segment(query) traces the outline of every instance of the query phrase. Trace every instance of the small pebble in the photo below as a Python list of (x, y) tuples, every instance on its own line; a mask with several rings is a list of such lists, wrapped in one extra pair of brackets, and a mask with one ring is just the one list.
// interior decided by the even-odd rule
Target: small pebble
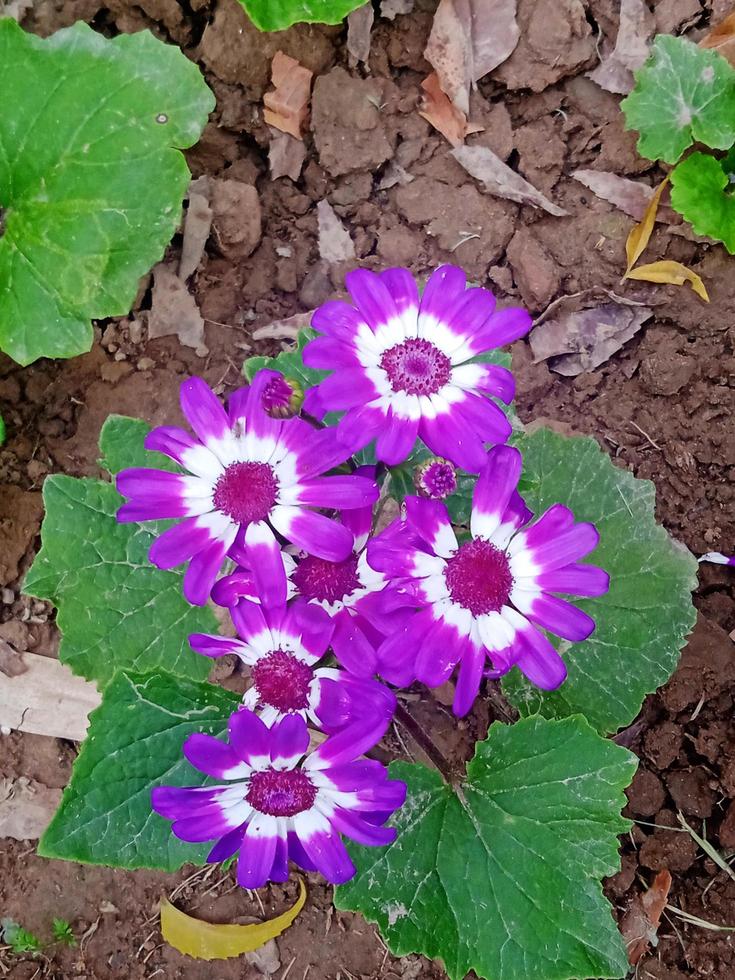
[(155, 366), (155, 362), (149, 357), (143, 357), (137, 362), (137, 367), (139, 371), (147, 371), (151, 369)]

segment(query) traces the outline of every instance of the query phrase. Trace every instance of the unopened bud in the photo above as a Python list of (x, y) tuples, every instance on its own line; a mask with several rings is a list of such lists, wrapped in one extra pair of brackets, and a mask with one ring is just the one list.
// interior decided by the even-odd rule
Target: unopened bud
[(268, 383), (263, 391), (262, 402), (265, 412), (273, 418), (281, 420), (289, 419), (299, 414), (304, 400), (304, 393), (302, 387), (296, 380), (285, 377), (279, 374)]
[(418, 493), (422, 496), (432, 499), (442, 499), (449, 496), (455, 492), (457, 488), (456, 470), (453, 464), (444, 458), (432, 457), (417, 467), (414, 472), (414, 484)]

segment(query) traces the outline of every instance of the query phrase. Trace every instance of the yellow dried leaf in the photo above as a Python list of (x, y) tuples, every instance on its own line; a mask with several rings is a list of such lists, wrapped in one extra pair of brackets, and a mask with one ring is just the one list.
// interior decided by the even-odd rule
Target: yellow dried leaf
[(627, 267), (628, 273), (646, 247), (650, 239), (654, 226), (657, 211), (662, 193), (668, 181), (667, 176), (655, 191), (647, 207), (641, 222), (633, 227), (626, 242)]
[(181, 912), (165, 899), (161, 903), (161, 930), (164, 940), (171, 946), (185, 955), (204, 960), (223, 959), (254, 951), (271, 939), (275, 938), (291, 925), (303, 907), (306, 899), (306, 890), (303, 879), (299, 879), (299, 896), (292, 907), (280, 915), (266, 922), (245, 925), (208, 923)]
[(668, 260), (662, 260), (627, 271), (624, 278), (659, 283), (682, 285), (686, 282), (690, 283), (693, 289), (705, 302), (709, 302), (709, 297), (704, 284), (700, 276), (679, 262)]

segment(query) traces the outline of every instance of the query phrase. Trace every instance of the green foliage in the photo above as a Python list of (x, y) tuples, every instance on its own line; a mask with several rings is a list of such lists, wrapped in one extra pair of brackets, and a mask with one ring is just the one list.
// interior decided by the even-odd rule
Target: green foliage
[(438, 774), (419, 765), (392, 763), (391, 774), (408, 782), (408, 800), (393, 822), (399, 831), (396, 842), (386, 849), (350, 847), (358, 869), (355, 879), (336, 890), (335, 903), (341, 908), (359, 911), (378, 924), (394, 955), (416, 952), (442, 959), (451, 980), (460, 980), (471, 968), (488, 980), (511, 980), (622, 977), (628, 968), (625, 950), (599, 879), (618, 870), (618, 836), (631, 825), (619, 815), (636, 762), (629, 752), (598, 736), (580, 716), (552, 722), (536, 716), (508, 727), (495, 723), (467, 769), (467, 779), (457, 791), (443, 783)]
[[(147, 554), (156, 532), (137, 524), (117, 524), (115, 514), (122, 501), (112, 484), (98, 480), (55, 475), (45, 481), (43, 491), (45, 515), (42, 527), (42, 547), (25, 579), (24, 591), (53, 602), (58, 608), (57, 620), (62, 636), (59, 658), (77, 673), (104, 686), (117, 669), (152, 670), (163, 668), (186, 678), (205, 679), (211, 667), (206, 659), (190, 650), (186, 637), (192, 632), (217, 632), (216, 620), (209, 609), (191, 606), (182, 595), (182, 572), (158, 570), (149, 563)], [(112, 469), (144, 462), (142, 443), (147, 427), (138, 421), (114, 416), (102, 431), (101, 450)]]
[(735, 200), (732, 181), (735, 169), (735, 154), (731, 153), (721, 161), (700, 152), (694, 152), (675, 167), (671, 174), (671, 204), (692, 226), (698, 234), (708, 236), (724, 243), (730, 254), (735, 253)]
[(67, 920), (60, 918), (54, 918), (52, 925), (54, 940), (61, 944), (71, 948), (78, 944), (71, 925)]
[(0, 20), (0, 90), (4, 104), (0, 117), (0, 209), (5, 232), (0, 232), (0, 347), (23, 365), (41, 357), (71, 357), (89, 349), (93, 338), (90, 319), (127, 313), (135, 296), (139, 279), (159, 259), (179, 223), (181, 204), (190, 175), (181, 150), (196, 142), (215, 102), (197, 67), (176, 48), (163, 43), (147, 32), (106, 39), (81, 22), (46, 39), (24, 32), (12, 19)]
[(4, 420), (0, 415), (0, 447), (4, 444), (6, 437), (6, 428)]
[(3, 918), (0, 922), (0, 936), (3, 942), (11, 947), (11, 952), (17, 955), (28, 954), (36, 955), (42, 951), (42, 943), (34, 934), (22, 927), (16, 922), (9, 918)]
[(218, 736), (225, 731), (229, 715), (236, 709), (241, 699), (235, 694), (206, 683), (192, 681), (170, 673), (141, 674), (124, 671), (117, 674), (105, 689), (101, 706), (90, 714), (90, 727), (59, 808), (38, 846), (40, 856), (130, 868), (155, 868), (172, 871), (189, 861), (202, 863), (212, 844), (196, 845), (181, 842), (171, 834), (170, 824), (151, 810), (150, 791), (156, 785), (202, 785), (206, 779), (185, 760), (180, 749), (188, 734), (199, 731)]
[(259, 370), (266, 369), (278, 371), (288, 378), (298, 381), (304, 391), (318, 384), (329, 372), (310, 369), (303, 364), (302, 357), (302, 352), (307, 343), (317, 336), (317, 332), (310, 328), (304, 328), (299, 331), (297, 338), (296, 345), (293, 349), (281, 352), (276, 357), (258, 356), (252, 357), (246, 360), (243, 365), (243, 373), (249, 383)]
[(296, 23), (302, 22), (332, 24), (338, 24), (351, 12), (364, 4), (366, 0), (240, 0), (253, 24), (263, 31), (276, 31), (283, 30)]
[(597, 626), (590, 639), (576, 645), (558, 641), (569, 671), (568, 680), (555, 692), (543, 692), (527, 683), (515, 669), (503, 683), (507, 694), (523, 715), (539, 713), (551, 719), (581, 712), (601, 733), (613, 732), (635, 719), (644, 697), (666, 681), (674, 671), (685, 639), (694, 624), (695, 612), (690, 596), (697, 583), (697, 562), (685, 548), (676, 544), (655, 521), (655, 489), (650, 482), (636, 479), (627, 471), (615, 466), (592, 438), (562, 436), (544, 428), (516, 440), (524, 459), (524, 473), (529, 481), (524, 491), (528, 505), (539, 515), (557, 501), (571, 508), (577, 520), (595, 522), (600, 534), (600, 544), (588, 560), (607, 569), (611, 577), (610, 592), (601, 598), (573, 601), (595, 618)]
[(655, 38), (650, 59), (636, 74), (636, 86), (622, 104), (628, 128), (639, 131), (638, 149), (641, 154), (650, 159), (674, 163), (693, 142), (701, 142), (715, 149), (727, 149), (735, 143), (735, 71), (721, 55), (714, 51), (703, 49), (683, 37), (660, 35)]

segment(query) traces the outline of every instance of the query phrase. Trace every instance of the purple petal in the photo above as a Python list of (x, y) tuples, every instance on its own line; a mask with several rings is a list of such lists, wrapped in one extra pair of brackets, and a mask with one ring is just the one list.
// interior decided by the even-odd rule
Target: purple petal
[(335, 619), (335, 627), (331, 642), (332, 647), (339, 662), (345, 669), (358, 676), (372, 676), (375, 672), (377, 665), (377, 658), (375, 650), (348, 611), (344, 609)]
[(252, 574), (248, 571), (240, 570), (217, 581), (213, 587), (211, 595), (214, 602), (218, 605), (228, 607), (236, 605), (240, 598), (252, 599), (257, 598), (257, 591)]
[(245, 642), (250, 642), (252, 638), (265, 632), (269, 632), (269, 627), (265, 619), (263, 607), (259, 604), (242, 598), (237, 604), (230, 609), (230, 614), (238, 634)]
[(216, 540), (203, 550), (196, 553), (191, 559), (184, 576), (183, 593), (190, 603), (201, 606), (206, 604), (231, 542), (234, 537), (236, 530), (233, 526), (230, 540)]
[(287, 596), (287, 579), (281, 549), (270, 527), (263, 521), (249, 523), (245, 531), (245, 542), (250, 566), (260, 600), (267, 607), (285, 604)]
[(487, 321), (478, 339), (484, 350), (502, 347), (526, 335), (532, 327), (532, 318), (526, 309), (515, 307), (510, 307), (494, 313)]
[(215, 658), (231, 654), (240, 656), (242, 648), (241, 642), (235, 639), (214, 635), (196, 633), (189, 636), (189, 641), (190, 645), (194, 651), (202, 655)]
[(503, 522), (504, 515), (512, 496), (516, 491), (522, 468), (522, 457), (517, 449), (506, 446), (496, 446), (488, 453), (487, 462), (480, 474), (474, 490), (471, 520), (471, 531), (474, 537), (480, 537), (490, 540), (495, 532)]
[[(349, 344), (354, 342), (355, 336), (360, 329), (365, 327), (365, 321), (358, 311), (345, 301), (327, 301), (314, 312), (311, 322), (312, 327), (319, 332)], [(307, 344), (304, 351), (308, 350), (309, 345)], [(305, 359), (304, 363), (308, 363)]]
[(476, 391), (497, 397), (506, 404), (510, 404), (515, 394), (515, 381), (512, 372), (508, 369), (500, 365), (477, 363), (469, 363), (453, 368), (451, 377), (452, 383), (468, 391)]
[(258, 888), (266, 884), (270, 877), (276, 855), (278, 834), (276, 817), (256, 813), (248, 824), (241, 843), (237, 866), (237, 881), (240, 886), (246, 888)]
[(484, 648), (479, 648), (469, 641), (466, 641), (464, 650), (461, 655), (460, 665), (457, 680), (453, 708), (454, 713), (459, 717), (465, 716), (470, 710), (479, 693), (486, 658)]
[(333, 785), (341, 792), (353, 792), (361, 790), (371, 790), (376, 786), (385, 782), (388, 776), (388, 771), (384, 765), (376, 760), (364, 758), (344, 765), (331, 767), (326, 774)]
[(181, 409), (191, 427), (201, 441), (206, 445), (222, 440), (229, 434), (230, 429), (228, 417), (223, 407), (204, 380), (198, 377), (192, 377), (181, 384), (180, 395)]
[[(132, 468), (119, 472), (116, 479), (116, 488), (121, 495), (131, 499), (141, 513), (148, 513), (148, 517), (137, 517), (138, 520), (177, 518), (212, 510), (211, 497), (205, 485), (201, 483), (201, 496), (197, 498), (192, 494), (199, 489), (199, 481), (195, 478), (161, 470), (141, 468)], [(126, 512), (132, 509), (128, 506), (120, 509), (117, 520), (124, 521)]]
[(361, 365), (354, 348), (344, 343), (328, 337), (311, 340), (305, 347), (302, 356), (304, 365), (315, 370), (360, 369)]
[(227, 833), (216, 843), (207, 856), (207, 863), (218, 863), (226, 860), (233, 856), (240, 848), (245, 828), (241, 826)]
[(315, 769), (320, 770), (353, 761), (375, 746), (382, 736), (384, 729), (384, 718), (374, 719), (370, 718), (361, 721), (344, 729), (337, 734), (331, 735), (307, 758), (305, 769)]
[(437, 621), (428, 631), (424, 637), (418, 650), (415, 669), (417, 679), (430, 687), (438, 687), (449, 679), (459, 659), (462, 648), (462, 642), (455, 629), (447, 625), (442, 621)]
[(267, 414), (263, 405), (263, 397), (265, 389), (269, 384), (280, 376), (277, 372), (270, 370), (259, 370), (253, 379), (249, 388), (245, 409), (245, 424), (247, 436), (260, 440), (277, 442), (284, 427), (284, 422), (276, 419)]
[(345, 276), (345, 284), (357, 308), (373, 331), (377, 330), (381, 325), (388, 323), (398, 316), (398, 310), (395, 302), (384, 281), (377, 274), (365, 269), (357, 269), (352, 271)]
[[(580, 642), (586, 639), (595, 629), (595, 622), (593, 618), (572, 604), (553, 596), (542, 594), (533, 598), (528, 604), (528, 608), (520, 610), (530, 619), (545, 629), (571, 642)], [(512, 592), (510, 601), (514, 601)]]
[(379, 827), (367, 822), (357, 814), (338, 806), (335, 809), (330, 818), (333, 827), (359, 844), (370, 846), (384, 846), (393, 842), (396, 838), (397, 832), (395, 828)]
[(449, 265), (443, 265), (434, 271), (427, 282), (422, 295), (420, 309), (422, 317), (425, 314), (436, 320), (446, 322), (446, 310), (465, 292), (466, 278), (463, 269)]
[(292, 769), (307, 751), (309, 746), (309, 733), (305, 722), (300, 715), (286, 715), (271, 729), (270, 757), (274, 768), (279, 770)]
[(564, 662), (552, 645), (549, 640), (529, 624), (525, 630), (519, 631), (517, 642), (518, 656), (516, 664), (529, 681), (543, 690), (553, 690), (559, 687), (567, 677), (567, 671)]
[(385, 270), (379, 274), (380, 279), (384, 284), (393, 298), (397, 309), (405, 324), (409, 317), (413, 318), (417, 317), (420, 302), (418, 290), (415, 280), (408, 269), (400, 267), (393, 267)]
[(270, 763), (270, 732), (266, 725), (253, 712), (246, 709), (240, 709), (230, 716), (228, 727), (230, 744), (240, 758), (254, 768), (262, 768)]
[(407, 496), (405, 500), (406, 514), (406, 520), (413, 529), (430, 547), (433, 553), (445, 558), (452, 554), (458, 547), (456, 536), (452, 527), (446, 506), (442, 501), (428, 499), (415, 496)]
[(315, 866), (327, 880), (335, 884), (344, 883), (355, 875), (355, 868), (339, 835), (331, 826), (328, 820), (316, 810), (299, 813), (294, 819), (294, 826), (304, 850)]
[(546, 511), (534, 524), (527, 528), (511, 543), (510, 554), (521, 548), (533, 549), (541, 546), (556, 536), (574, 525), (574, 515), (570, 509), (560, 504), (555, 504)]
[[(297, 468), (300, 481), (328, 472), (348, 459), (352, 452), (335, 435), (335, 430), (331, 428), (320, 430), (315, 430), (305, 423), (302, 428), (296, 429), (294, 424), (301, 421), (293, 418), (284, 428), (283, 441), (287, 443), (298, 458)], [(298, 438), (292, 438), (293, 432)]]
[(500, 444), (504, 444), (512, 433), (512, 425), (501, 409), (494, 402), (482, 395), (470, 393), (466, 393), (463, 401), (456, 404), (453, 409), (468, 425), (472, 426), (482, 441)]
[(478, 473), (486, 462), (486, 452), (483, 442), (477, 434), (459, 421), (451, 409), (440, 412), (433, 418), (422, 416), (419, 428), (419, 435), (430, 449), (436, 454), (450, 460), (458, 466), (470, 473)]
[(396, 415), (391, 410), (385, 423), (378, 433), (376, 447), (376, 457), (389, 466), (395, 466), (405, 461), (413, 450), (418, 435), (420, 416), (413, 418), (403, 418)]
[(240, 759), (231, 746), (210, 735), (199, 733), (194, 733), (185, 740), (183, 747), (183, 754), (192, 765), (199, 770), (218, 779), (230, 779), (245, 778), (251, 771), (249, 766)]
[(179, 465), (184, 465), (183, 458), (187, 451), (196, 451), (201, 449), (201, 444), (182, 428), (171, 426), (160, 426), (153, 429), (145, 436), (144, 445), (146, 449), (163, 453), (176, 461)]
[(349, 530), (335, 521), (320, 514), (293, 507), (279, 506), (274, 507), (271, 517), (272, 523), (281, 534), (302, 550), (321, 558), (335, 562), (344, 561), (352, 551), (353, 539)]
[(542, 573), (534, 577), (536, 586), (546, 591), (586, 597), (596, 597), (608, 593), (610, 578), (607, 572), (596, 566), (580, 564), (571, 564), (566, 566)]
[(349, 410), (340, 421), (337, 427), (337, 434), (339, 438), (345, 445), (350, 447), (350, 452), (355, 452), (367, 445), (378, 435), (386, 423), (386, 414), (382, 409), (364, 405), (363, 406)]
[(344, 368), (331, 374), (319, 383), (320, 401), (329, 411), (338, 411), (347, 409), (367, 403), (378, 397), (378, 392), (372, 380), (368, 377), (363, 368)]
[[(528, 549), (535, 565), (540, 566), (543, 571), (552, 570), (572, 563), (585, 556), (595, 549), (599, 541), (599, 534), (595, 526), (590, 523), (580, 523), (555, 535), (549, 534), (546, 540)], [(511, 549), (515, 542), (511, 542)]]
[(302, 646), (316, 661), (323, 655), (331, 641), (335, 625), (334, 621), (326, 611), (319, 604), (306, 601), (299, 597), (289, 604), (288, 613), (284, 626), (285, 631), (301, 637)]
[(151, 804), (153, 809), (166, 819), (175, 820), (190, 814), (205, 811), (213, 805), (221, 806), (219, 801), (223, 792), (231, 787), (226, 786), (204, 787), (185, 787), (162, 786), (151, 789)]
[(298, 502), (310, 506), (332, 509), (351, 509), (369, 507), (378, 499), (379, 489), (374, 479), (353, 475), (320, 477), (302, 481), (298, 489)]

